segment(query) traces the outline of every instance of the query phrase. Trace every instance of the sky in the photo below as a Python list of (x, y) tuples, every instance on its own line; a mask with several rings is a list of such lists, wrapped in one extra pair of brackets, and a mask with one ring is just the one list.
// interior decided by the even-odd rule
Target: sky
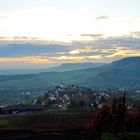
[(45, 68), (53, 66), (64, 63), (87, 62), (110, 62), (126, 57), (136, 56), (140, 56), (140, 13), (139, 9), (140, 1), (138, 0), (23, 0), (0, 0), (0, 69), (35, 68)]

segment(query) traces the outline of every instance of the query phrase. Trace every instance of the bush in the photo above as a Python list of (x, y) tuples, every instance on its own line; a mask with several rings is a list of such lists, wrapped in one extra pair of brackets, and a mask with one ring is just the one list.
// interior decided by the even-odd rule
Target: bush
[(114, 134), (108, 133), (103, 133), (101, 137), (101, 140), (121, 140), (121, 138), (113, 135)]

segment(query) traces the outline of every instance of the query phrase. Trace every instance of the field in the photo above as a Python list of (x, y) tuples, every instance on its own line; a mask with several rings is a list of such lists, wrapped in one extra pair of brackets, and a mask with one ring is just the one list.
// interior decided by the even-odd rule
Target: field
[(3, 116), (0, 117), (0, 136), (3, 137), (11, 136), (15, 136), (17, 137), (18, 135), (23, 136), (37, 134), (47, 134), (47, 136), (51, 134), (63, 135), (64, 134), (79, 134), (83, 131), (85, 127), (90, 121), (93, 115), (93, 113), (87, 112), (53, 112), (47, 113), (43, 112), (45, 113), (39, 113), (31, 114), (33, 113), (13, 115)]

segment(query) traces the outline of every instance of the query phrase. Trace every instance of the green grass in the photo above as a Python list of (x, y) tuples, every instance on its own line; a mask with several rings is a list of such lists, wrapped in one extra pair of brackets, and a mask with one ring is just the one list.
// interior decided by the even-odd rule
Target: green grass
[(140, 132), (130, 132), (126, 134), (126, 139), (131, 140), (140, 140)]
[(119, 137), (112, 135), (114, 134), (108, 133), (103, 133), (101, 137), (101, 140), (120, 140), (122, 139), (118, 136)]
[[(122, 140), (121, 135), (122, 134), (118, 134), (114, 135), (110, 133), (103, 133), (101, 137), (101, 140)], [(126, 133), (124, 137), (125, 140), (140, 140), (140, 132), (128, 132), (130, 133)]]

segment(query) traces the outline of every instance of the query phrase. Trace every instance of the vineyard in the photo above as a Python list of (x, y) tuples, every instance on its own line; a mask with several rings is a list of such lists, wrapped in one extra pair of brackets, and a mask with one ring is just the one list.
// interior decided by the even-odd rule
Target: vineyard
[(57, 134), (76, 134), (79, 132), (81, 132), (90, 121), (93, 115), (93, 113), (87, 112), (57, 112), (55, 113), (49, 113), (35, 114), (17, 115), (16, 115), (1, 117), (0, 122), (0, 136), (5, 135), (9, 133), (9, 135), (14, 135), (19, 133), (21, 135), (25, 135), (38, 133), (42, 133)]

